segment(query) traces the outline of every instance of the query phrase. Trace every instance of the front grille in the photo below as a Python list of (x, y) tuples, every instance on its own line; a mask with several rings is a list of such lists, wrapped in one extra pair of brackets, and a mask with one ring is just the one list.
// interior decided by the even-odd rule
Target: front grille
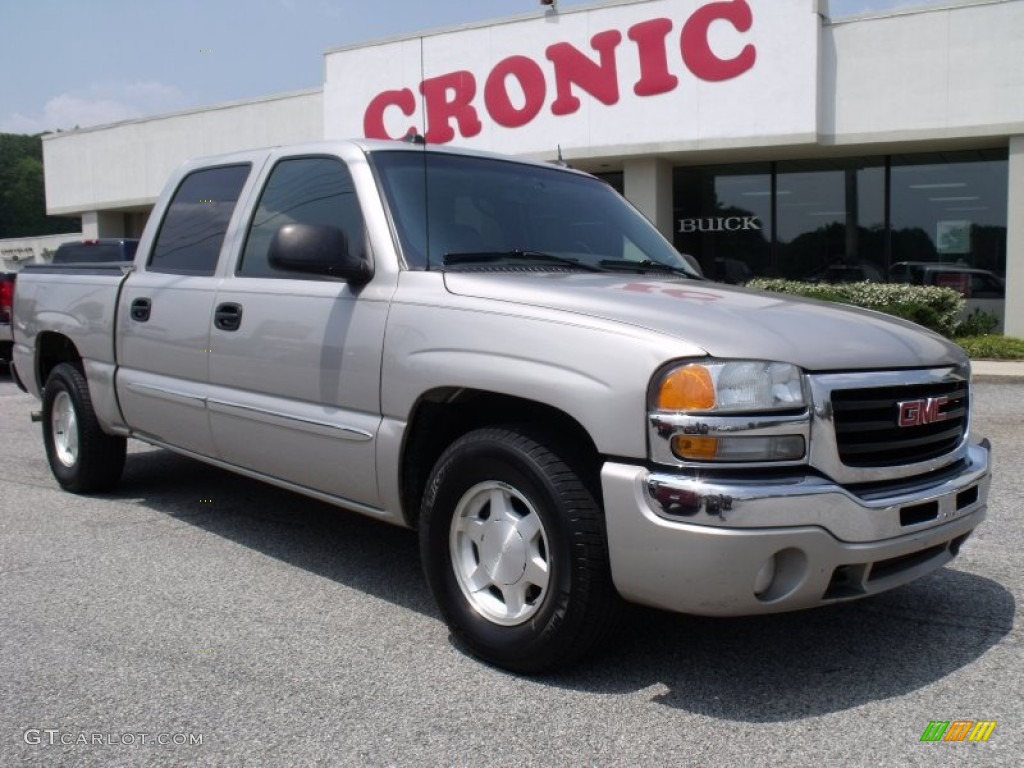
[[(952, 380), (937, 383), (862, 389), (837, 389), (832, 391), (832, 405), (837, 445), (840, 459), (844, 465), (852, 467), (878, 467), (897, 466), (927, 461), (954, 452), (967, 434), (969, 407), (968, 384), (964, 381)], [(926, 403), (935, 398), (946, 398), (947, 402), (934, 409), (930, 416), (932, 423), (916, 423), (911, 426), (900, 426), (900, 403)], [(914, 409), (905, 405), (903, 409), (917, 415), (927, 408)], [(936, 414), (944, 419), (934, 420)]]

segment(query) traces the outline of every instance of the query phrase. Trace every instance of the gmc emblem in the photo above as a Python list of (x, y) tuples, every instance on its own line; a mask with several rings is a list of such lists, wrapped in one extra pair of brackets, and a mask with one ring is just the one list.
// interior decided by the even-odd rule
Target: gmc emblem
[(935, 397), (908, 401), (897, 403), (898, 411), (898, 426), (903, 428), (930, 424), (948, 419), (948, 414), (939, 410), (949, 402), (949, 397)]

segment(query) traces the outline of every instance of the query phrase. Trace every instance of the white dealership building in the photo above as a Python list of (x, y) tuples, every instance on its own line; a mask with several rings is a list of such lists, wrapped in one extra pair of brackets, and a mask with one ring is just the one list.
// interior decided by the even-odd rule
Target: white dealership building
[[(847, 18), (831, 18), (826, 0), (617, 0), (569, 10), (539, 6), (535, 12), (497, 22), (435, 31), (328, 51), (324, 55), (324, 84), (316, 89), (51, 135), (43, 140), (48, 213), (82, 216), (85, 237), (138, 235), (170, 171), (188, 158), (258, 146), (354, 136), (400, 138), (413, 131), (433, 142), (552, 160), (560, 155), (572, 165), (601, 175), (622, 190), (680, 249), (698, 256), (707, 272), (724, 279), (770, 275), (817, 279), (834, 273), (880, 280), (906, 262), (967, 265), (1005, 277), (1005, 327), (1008, 334), (1024, 336), (1024, 22), (1024, 0), (962, 0)], [(982, 298), (991, 285), (960, 285)]]

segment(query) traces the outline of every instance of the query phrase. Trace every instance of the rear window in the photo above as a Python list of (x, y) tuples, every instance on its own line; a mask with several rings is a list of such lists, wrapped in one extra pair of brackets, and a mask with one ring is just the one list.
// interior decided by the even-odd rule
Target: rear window
[(111, 243), (70, 243), (59, 246), (53, 257), (53, 263), (86, 263), (132, 261), (138, 246), (137, 240)]
[(211, 275), (215, 272), (221, 247), (239, 196), (250, 172), (250, 166), (245, 164), (201, 169), (186, 176), (177, 189), (161, 225), (148, 266), (149, 271), (199, 275)]

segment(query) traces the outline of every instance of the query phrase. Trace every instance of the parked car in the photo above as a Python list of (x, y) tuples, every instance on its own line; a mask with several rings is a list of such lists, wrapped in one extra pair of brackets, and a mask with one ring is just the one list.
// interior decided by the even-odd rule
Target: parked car
[(847, 283), (867, 281), (872, 282), (880, 282), (884, 279), (882, 270), (872, 263), (867, 261), (857, 262), (836, 262), (813, 274), (807, 279), (811, 282), (828, 283)]
[(893, 264), (889, 271), (889, 278), (891, 282), (949, 287), (959, 291), (966, 299), (1005, 299), (1005, 281), (991, 271), (969, 267), (965, 265), (934, 262), (923, 262), (905, 261)]
[(139, 243), (139, 239), (119, 238), (102, 238), (62, 243), (57, 249), (51, 263), (60, 264), (125, 262), (130, 262), (134, 259)]
[(13, 339), (12, 330), (12, 311), (16, 273), (0, 273), (0, 362), (9, 363), (12, 358)]
[(741, 260), (734, 258), (721, 257), (713, 259), (711, 274), (705, 274), (709, 279), (728, 284), (742, 285), (755, 276), (748, 264)]
[(988, 444), (970, 439), (971, 367), (961, 347), (918, 326), (885, 315), (707, 282), (644, 217), (602, 181), (578, 171), (480, 152), (363, 139), (254, 150), (189, 163), (171, 177), (148, 222), (133, 265), (30, 265), (21, 272), (15, 299), (15, 368), (28, 392), (41, 400), (42, 443), (55, 481), (74, 494), (110, 490), (121, 478), (129, 436), (395, 524), (417, 528), (426, 582), (453, 634), (471, 651), (490, 662), (525, 673), (555, 668), (608, 643), (624, 600), (687, 613), (736, 616), (801, 609), (865, 597), (919, 578), (950, 562), (985, 516), (990, 481)]

